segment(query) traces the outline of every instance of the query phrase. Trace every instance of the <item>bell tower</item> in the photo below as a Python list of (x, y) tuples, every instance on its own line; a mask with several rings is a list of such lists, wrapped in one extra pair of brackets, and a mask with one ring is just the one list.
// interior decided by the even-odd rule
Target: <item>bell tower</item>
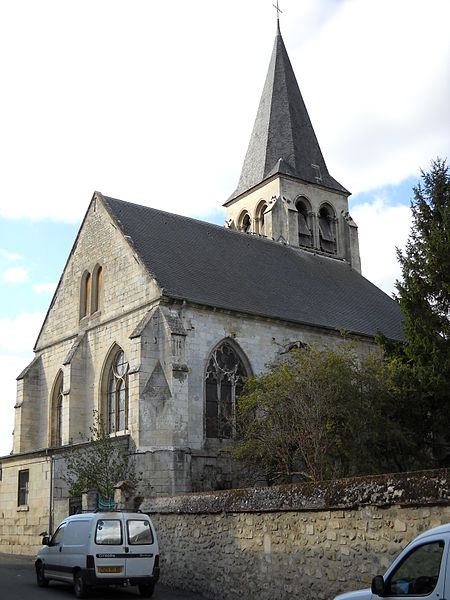
[(254, 125), (237, 188), (224, 205), (227, 209), (227, 226), (249, 234), (262, 236), (310, 251), (319, 252), (336, 259), (345, 260), (360, 273), (360, 258), (357, 226), (349, 215), (348, 204), (349, 192), (329, 174), (285, 47), (277, 20), (277, 32), (267, 75)]

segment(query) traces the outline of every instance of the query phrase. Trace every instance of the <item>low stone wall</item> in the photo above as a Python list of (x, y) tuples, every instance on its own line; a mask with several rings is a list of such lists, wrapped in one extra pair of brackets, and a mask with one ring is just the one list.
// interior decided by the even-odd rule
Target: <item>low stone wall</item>
[(316, 484), (296, 485), (185, 495), (162, 498), (146, 498), (140, 509), (150, 514), (157, 530), (160, 545), (162, 581), (169, 585), (202, 593), (205, 597), (217, 600), (240, 599), (277, 599), (326, 600), (343, 591), (369, 586), (373, 575), (384, 572), (397, 553), (418, 534), (427, 529), (450, 521), (450, 470), (424, 472), (352, 479)]

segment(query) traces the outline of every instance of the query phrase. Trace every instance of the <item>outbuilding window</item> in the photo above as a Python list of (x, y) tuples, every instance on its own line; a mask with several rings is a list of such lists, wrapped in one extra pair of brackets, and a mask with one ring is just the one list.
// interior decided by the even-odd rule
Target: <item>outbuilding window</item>
[(28, 506), (29, 486), (29, 469), (25, 470), (20, 470), (18, 474), (18, 506)]

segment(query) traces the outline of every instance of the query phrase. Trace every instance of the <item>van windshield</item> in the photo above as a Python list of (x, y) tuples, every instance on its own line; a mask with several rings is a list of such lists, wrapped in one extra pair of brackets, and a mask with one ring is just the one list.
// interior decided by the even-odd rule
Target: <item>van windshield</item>
[(116, 519), (109, 519), (107, 520), (99, 520), (97, 523), (95, 538), (95, 543), (99, 545), (122, 545), (122, 530), (121, 521)]
[(153, 544), (153, 533), (149, 521), (145, 520), (127, 520), (128, 538), (128, 543), (131, 545), (142, 545)]

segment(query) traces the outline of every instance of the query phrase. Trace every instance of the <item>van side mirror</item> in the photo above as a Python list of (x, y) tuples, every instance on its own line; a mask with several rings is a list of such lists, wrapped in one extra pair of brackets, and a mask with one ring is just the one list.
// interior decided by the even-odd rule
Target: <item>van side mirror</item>
[(373, 578), (371, 586), (371, 592), (376, 595), (380, 597), (384, 597), (385, 595), (385, 583), (383, 577), (384, 576), (378, 575)]
[(48, 546), (50, 542), (50, 537), (48, 536), (44, 536), (42, 539), (42, 545), (44, 545)]

